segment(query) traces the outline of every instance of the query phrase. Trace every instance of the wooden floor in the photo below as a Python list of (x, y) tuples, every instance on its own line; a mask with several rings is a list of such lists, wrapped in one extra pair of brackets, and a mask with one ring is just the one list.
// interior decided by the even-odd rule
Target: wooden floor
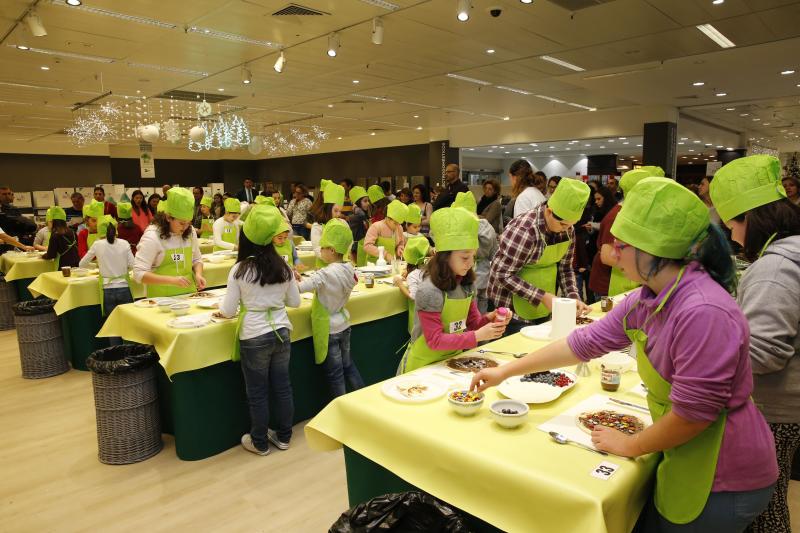
[[(325, 532), (348, 506), (342, 452), (320, 453), (307, 448), (301, 424), (296, 426), (290, 451), (274, 451), (267, 457), (255, 456), (238, 447), (203, 461), (185, 462), (177, 459), (171, 438), (165, 435), (165, 447), (157, 456), (136, 465), (108, 466), (97, 461), (95, 421), (90, 374), (76, 370), (44, 381), (21, 379), (15, 330), (0, 334), (0, 532), (134, 531)], [(800, 531), (800, 483), (793, 481), (790, 491), (794, 531)]]

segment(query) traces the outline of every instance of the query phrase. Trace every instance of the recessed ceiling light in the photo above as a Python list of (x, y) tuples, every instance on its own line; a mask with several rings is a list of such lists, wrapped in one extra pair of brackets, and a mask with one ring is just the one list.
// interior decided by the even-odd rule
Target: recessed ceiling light
[(535, 143), (529, 143), (529, 145), (533, 147), (537, 147), (538, 145)]
[(502, 146), (499, 146), (500, 149), (504, 149), (506, 147)]
[(683, 141), (676, 143), (679, 145), (685, 145), (685, 142), (681, 142)]
[(710, 143), (705, 143), (705, 146), (708, 147), (712, 146), (712, 144)]
[(333, 108), (334, 106), (334, 104), (327, 104), (328, 109), (329, 108)]
[(220, 92), (224, 92), (225, 89), (223, 88), (218, 88), (217, 90)]
[(553, 145), (549, 146), (549, 149), (553, 149), (557, 148)]
[(424, 129), (421, 127), (423, 126), (419, 126), (415, 129), (420, 130)]
[(781, 75), (791, 75), (795, 73), (795, 70), (791, 69), (787, 69), (780, 72)]
[(508, 116), (504, 116), (502, 120), (506, 121), (510, 120), (510, 117)]
[(749, 116), (749, 113), (741, 113), (740, 116), (743, 117)]
[(731, 147), (730, 147), (725, 148), (729, 151), (733, 151), (734, 149)]
[(45, 65), (40, 66), (40, 68), (41, 70), (46, 71), (50, 70), (50, 67)]
[(722, 48), (728, 48), (735, 47), (735, 44), (711, 24), (702, 24), (695, 27)]
[(712, 3), (714, 5), (720, 5), (724, 3), (724, 0), (713, 0)]
[(726, 108), (726, 111), (733, 111), (736, 109), (733, 107), (729, 108)]
[(469, 151), (475, 151), (475, 149), (473, 148), (468, 148)]
[(723, 148), (723, 146), (721, 145), (716, 145), (716, 148), (719, 149)]
[(642, 147), (644, 145), (640, 144), (635, 145), (638, 147)]
[(728, 96), (726, 92), (719, 92), (715, 94), (715, 96), (720, 97)]
[(621, 144), (626, 145), (630, 144), (628, 143), (630, 142), (624, 142)]
[(376, 134), (375, 132), (371, 132), (370, 134), (371, 136), (375, 136)]
[(704, 82), (700, 81), (696, 81), (695, 83), (694, 81), (692, 85), (697, 87), (705, 85), (704, 84)]
[(488, 153), (493, 153), (493, 150), (489, 149), (491, 150), (487, 150)]
[(487, 49), (486, 52), (488, 54), (494, 54), (495, 52), (495, 50), (490, 48), (491, 49)]
[(29, 50), (29, 47), (25, 45), (16, 45), (16, 48), (20, 50), (26, 51)]
[(413, 115), (413, 118), (418, 119), (419, 117), (419, 115)]
[(598, 148), (604, 149), (605, 147), (606, 146), (601, 146)]
[(520, 0), (521, 3), (526, 4), (530, 4), (534, 1), (532, 0)]
[(618, 137), (619, 140), (627, 140), (627, 138), (625, 137)]
[(517, 148), (518, 151), (522, 151), (524, 149), (522, 148)]
[(342, 139), (341, 135), (340, 137), (337, 137), (337, 140), (341, 140)]
[(83, 3), (82, 2), (81, 0), (66, 0), (66, 4), (67, 4), (70, 6), (79, 6)]
[(508, 151), (503, 152), (506, 154), (510, 154), (510, 152)]
[(544, 56), (540, 56), (540, 59), (572, 70), (580, 72), (585, 71), (585, 69), (565, 61), (546, 55), (542, 55)]
[(694, 152), (696, 150), (692, 149), (687, 150), (690, 152)]
[(591, 144), (586, 144), (583, 146), (587, 147), (591, 147)]
[(352, 80), (352, 83), (354, 84), (358, 84), (361, 82), (358, 80)]

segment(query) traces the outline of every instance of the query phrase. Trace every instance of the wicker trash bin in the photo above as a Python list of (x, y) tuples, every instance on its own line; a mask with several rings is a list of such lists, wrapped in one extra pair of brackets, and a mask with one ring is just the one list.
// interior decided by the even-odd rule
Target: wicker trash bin
[(47, 378), (67, 372), (70, 368), (64, 352), (60, 320), (53, 310), (56, 301), (48, 298), (40, 298), (18, 303), (13, 306), (23, 378), (30, 379)]
[(0, 273), (0, 331), (14, 329), (15, 325), (13, 309), (13, 305), (18, 302), (17, 292), (13, 284), (6, 281), (3, 275)]
[(158, 356), (152, 345), (124, 344), (92, 352), (86, 362), (91, 371), (95, 403), (99, 461), (106, 464), (129, 464), (142, 461), (157, 454), (162, 448), (155, 366)]

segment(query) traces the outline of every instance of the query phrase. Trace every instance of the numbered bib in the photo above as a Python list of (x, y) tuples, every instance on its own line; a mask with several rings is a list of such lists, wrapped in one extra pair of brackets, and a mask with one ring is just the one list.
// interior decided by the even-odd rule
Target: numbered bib
[(287, 263), (291, 262), (289, 260), (289, 256), (287, 255), (283, 255), (281, 256)]
[(225, 229), (224, 227), (224, 232), (227, 233), (232, 233), (233, 229), (234, 228), (227, 227)]
[(172, 261), (176, 262), (183, 262), (185, 257), (186, 256), (182, 253), (172, 253), (171, 256)]
[(458, 321), (451, 322), (448, 329), (449, 333), (458, 333), (462, 332), (466, 330), (466, 320), (456, 320)]

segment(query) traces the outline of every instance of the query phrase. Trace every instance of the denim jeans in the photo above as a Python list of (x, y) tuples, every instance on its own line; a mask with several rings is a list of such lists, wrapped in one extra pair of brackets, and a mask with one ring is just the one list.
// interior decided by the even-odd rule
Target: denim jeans
[[(254, 338), (240, 341), (241, 365), (248, 399), (251, 423), (251, 437), (256, 448), (262, 451), (268, 449), (267, 431), (272, 412), (278, 439), (282, 442), (289, 443), (292, 435), (292, 424), (294, 413), (293, 398), (289, 372), (290, 352), (289, 329), (280, 327), (276, 332), (283, 341), (272, 331)], [(270, 410), (269, 405), (270, 392), (276, 401), (275, 409)]]
[[(104, 310), (106, 316), (110, 315), (113, 310), (119, 305), (125, 304), (134, 302), (129, 287), (117, 287), (115, 288), (104, 288), (103, 293)], [(109, 346), (117, 346), (122, 344), (122, 338), (118, 337), (110, 337), (108, 340)]]
[(350, 352), (350, 343), (351, 327), (339, 333), (329, 335), (328, 352), (323, 365), (331, 392), (333, 397), (343, 396), (346, 392), (345, 385), (345, 378), (352, 391), (364, 387), (364, 382), (357, 368), (352, 360)]
[(310, 230), (303, 224), (292, 224), (292, 228), (295, 235), (301, 236), (306, 240), (310, 240)]
[(641, 533), (741, 533), (768, 507), (775, 485), (764, 488), (752, 491), (732, 492), (711, 492), (703, 510), (697, 518), (688, 524), (676, 524), (669, 521), (660, 514), (655, 507), (652, 497), (645, 507), (634, 531)]

